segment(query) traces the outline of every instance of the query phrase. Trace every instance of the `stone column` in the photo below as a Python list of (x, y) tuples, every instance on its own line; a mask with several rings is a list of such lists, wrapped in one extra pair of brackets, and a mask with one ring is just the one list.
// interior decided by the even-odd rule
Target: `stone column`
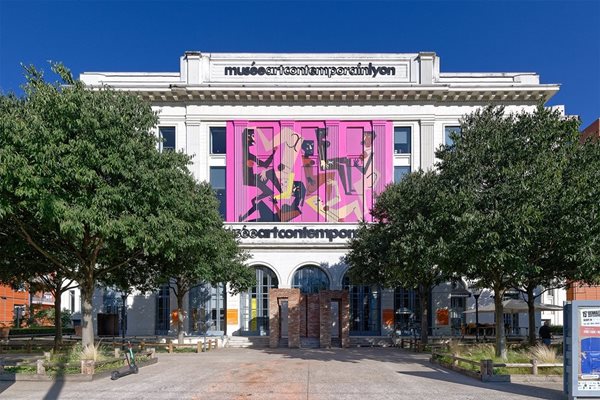
[(331, 307), (330, 305), (332, 300), (331, 295), (331, 291), (326, 291), (324, 290), (319, 293), (320, 311), (320, 329), (319, 340), (321, 348), (331, 348)]
[(427, 120), (421, 120), (420, 124), (421, 138), (420, 136), (421, 148), (421, 163), (420, 167), (425, 171), (432, 169), (434, 165), (434, 149), (435, 151), (434, 142), (434, 122)]

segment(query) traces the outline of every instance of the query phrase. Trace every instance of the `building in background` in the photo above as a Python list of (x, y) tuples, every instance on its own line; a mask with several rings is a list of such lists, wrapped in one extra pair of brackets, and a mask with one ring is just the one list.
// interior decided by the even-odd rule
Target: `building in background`
[(4, 326), (11, 327), (20, 325), (23, 320), (23, 318), (28, 310), (30, 302), (29, 292), (25, 289), (21, 290), (13, 290), (10, 286), (0, 285), (0, 326)]
[[(536, 73), (443, 73), (439, 56), (432, 52), (387, 54), (271, 54), (186, 52), (180, 59), (180, 71), (164, 73), (92, 72), (81, 74), (82, 81), (91, 87), (106, 85), (136, 94), (150, 102), (160, 119), (156, 132), (164, 140), (160, 150), (177, 150), (194, 156), (190, 168), (196, 179), (211, 182), (217, 193), (226, 226), (236, 232), (242, 245), (252, 256), (247, 265), (256, 271), (257, 286), (238, 295), (229, 295), (226, 283), (214, 286), (202, 285), (192, 291), (186, 301), (189, 332), (197, 331), (200, 322), (210, 320), (212, 330), (230, 335), (268, 335), (272, 346), (283, 342), (293, 346), (314, 342), (322, 346), (346, 344), (350, 335), (377, 336), (396, 330), (404, 334), (414, 334), (420, 322), (419, 300), (412, 288), (385, 288), (349, 281), (345, 259), (348, 239), (353, 237), (360, 221), (370, 221), (372, 204), (387, 184), (400, 180), (409, 171), (433, 169), (436, 149), (450, 141), (449, 133), (460, 129), (460, 118), (488, 103), (503, 104), (509, 112), (534, 109), (540, 101), (545, 102), (559, 90), (558, 84), (542, 84)], [(466, 281), (440, 285), (433, 290), (429, 319), (434, 334), (460, 333), (464, 325), (475, 320), (475, 315), (463, 313), (474, 305)], [(139, 295), (128, 297), (128, 334), (163, 334), (171, 329), (170, 313), (176, 305), (166, 286), (153, 296)], [(527, 315), (507, 315), (513, 327), (526, 325)], [(98, 294), (95, 309), (107, 309), (106, 294)]]
[[(576, 282), (570, 285), (567, 290), (567, 300), (571, 301), (574, 300), (600, 300), (600, 286), (596, 286), (584, 285)], [(600, 140), (600, 118), (599, 118), (586, 127), (581, 133), (580, 141), (583, 143), (588, 140)]]
[(593, 122), (582, 131), (581, 134), (580, 141), (583, 142), (590, 138), (593, 140), (600, 140), (600, 118)]

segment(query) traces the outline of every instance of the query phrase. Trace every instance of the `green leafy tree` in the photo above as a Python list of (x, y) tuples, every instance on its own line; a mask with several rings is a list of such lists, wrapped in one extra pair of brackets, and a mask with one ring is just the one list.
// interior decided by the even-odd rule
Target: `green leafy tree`
[(443, 238), (445, 224), (440, 220), (441, 216), (439, 205), (442, 200), (440, 196), (445, 192), (441, 190), (439, 177), (433, 172), (426, 172), (419, 171), (406, 176), (401, 182), (388, 186), (378, 199), (372, 211), (375, 220), (374, 224), (362, 224), (355, 239), (351, 241), (350, 250), (346, 258), (350, 266), (350, 277), (354, 282), (377, 283), (391, 287), (399, 286), (417, 289), (420, 299), (421, 339), (423, 345), (428, 341), (428, 324), (429, 296), (433, 287), (447, 280), (449, 276), (441, 266), (445, 246)]
[(150, 132), (158, 119), (149, 106), (134, 95), (105, 88), (90, 90), (81, 81), (76, 81), (65, 67), (56, 63), (52, 68), (60, 77), (59, 82), (47, 83), (42, 73), (31, 66), (26, 68), (25, 96), (20, 98), (10, 95), (0, 96), (0, 224), (2, 231), (14, 233), (34, 251), (46, 259), (55, 273), (79, 284), (82, 298), (83, 330), (82, 343), (85, 348), (93, 344), (92, 296), (96, 283), (109, 273), (142, 265), (133, 261), (143, 256), (165, 251), (170, 256), (168, 246), (186, 236), (190, 230), (190, 221), (181, 219), (171, 208), (180, 200), (180, 186), (194, 181), (187, 168), (189, 157), (173, 152), (158, 153), (157, 138)]
[[(502, 300), (506, 290), (516, 286), (526, 292), (530, 310), (530, 327), (535, 327), (534, 290), (541, 285), (554, 285), (569, 275), (580, 274), (582, 266), (591, 263), (580, 251), (581, 244), (571, 236), (574, 228), (583, 229), (585, 224), (569, 222), (579, 212), (571, 206), (577, 204), (598, 210), (597, 205), (582, 200), (580, 190), (572, 186), (571, 177), (578, 174), (587, 174), (584, 170), (573, 170), (572, 164), (581, 148), (577, 143), (578, 121), (560, 115), (541, 106), (531, 113), (506, 114), (503, 108), (490, 106), (464, 117), (461, 134), (455, 136), (454, 145), (443, 148), (436, 154), (441, 161), (438, 165), (448, 193), (446, 206), (452, 221), (452, 233), (448, 237), (451, 249), (448, 253), (458, 272), (493, 290), (496, 316), (496, 356), (506, 357), (506, 341), (504, 329)], [(530, 333), (535, 340), (535, 330), (530, 328)], [(586, 228), (585, 234), (593, 232)]]
[[(61, 295), (69, 290), (77, 287), (77, 283), (63, 275), (60, 271), (56, 271), (51, 263), (38, 252), (33, 251), (16, 233), (14, 229), (10, 229), (5, 225), (0, 225), (0, 282), (9, 285), (14, 288), (27, 287), (30, 292), (50, 292), (54, 298), (54, 311), (51, 315), (55, 326), (55, 347), (57, 351), (62, 343), (62, 329), (64, 324), (61, 323)], [(56, 254), (65, 264), (68, 259), (64, 254)], [(41, 240), (47, 243), (47, 238)]]
[(179, 202), (174, 207), (174, 212), (178, 213), (179, 217), (190, 222), (190, 229), (184, 239), (170, 242), (163, 253), (149, 259), (149, 266), (153, 272), (148, 282), (150, 287), (157, 288), (161, 285), (168, 284), (177, 301), (177, 330), (179, 343), (183, 343), (184, 335), (184, 299), (191, 289), (202, 283), (218, 284), (228, 282), (232, 293), (254, 286), (255, 273), (244, 264), (247, 254), (240, 249), (232, 231), (224, 229), (222, 220), (218, 210), (218, 201), (209, 183), (198, 183), (181, 190)]

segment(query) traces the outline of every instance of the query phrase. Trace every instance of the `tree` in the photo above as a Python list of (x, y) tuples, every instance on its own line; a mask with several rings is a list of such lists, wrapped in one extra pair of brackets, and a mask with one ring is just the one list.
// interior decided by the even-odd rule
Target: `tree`
[(356, 238), (352, 240), (346, 260), (350, 265), (350, 277), (354, 282), (377, 283), (392, 287), (400, 286), (412, 288), (417, 288), (420, 299), (421, 331), (422, 345), (428, 342), (428, 325), (429, 295), (433, 287), (447, 280), (449, 276), (440, 265), (444, 251), (443, 231), (445, 224), (440, 221), (439, 206), (442, 192), (439, 177), (433, 172), (418, 171), (407, 175), (401, 182), (388, 186), (378, 199), (372, 211), (375, 222), (371, 224), (362, 224), (358, 230)]
[[(552, 285), (569, 275), (578, 274), (584, 257), (577, 257), (581, 244), (571, 236), (573, 223), (568, 221), (580, 211), (571, 207), (575, 204), (598, 211), (598, 201), (582, 201), (580, 190), (573, 188), (571, 180), (574, 174), (587, 174), (583, 169), (569, 172), (580, 148), (578, 144), (578, 121), (562, 117), (559, 113), (540, 106), (532, 113), (506, 114), (502, 107), (489, 106), (465, 117), (461, 126), (462, 132), (454, 137), (454, 144), (441, 149), (436, 155), (441, 161), (438, 166), (448, 192), (447, 210), (453, 221), (448, 254), (461, 273), (494, 291), (496, 319), (496, 355), (506, 357), (502, 301), (505, 291), (513, 287), (526, 291), (530, 312), (530, 336), (535, 339), (534, 289), (541, 285)], [(579, 222), (578, 228), (583, 229), (585, 224)], [(586, 228), (585, 233), (593, 233)]]
[(183, 343), (184, 333), (184, 299), (191, 289), (202, 283), (218, 284), (228, 282), (232, 291), (236, 292), (253, 286), (255, 278), (253, 271), (245, 266), (244, 262), (248, 255), (240, 249), (232, 231), (224, 229), (222, 220), (218, 211), (218, 201), (213, 191), (208, 183), (194, 183), (180, 192), (179, 202), (174, 206), (174, 210), (182, 220), (190, 221), (190, 229), (185, 239), (170, 242), (165, 248), (165, 252), (149, 258), (149, 264), (154, 272), (148, 282), (151, 287), (157, 288), (163, 284), (169, 284), (177, 301), (177, 330), (179, 343)]
[(193, 179), (187, 168), (189, 157), (175, 152), (158, 153), (157, 148), (158, 140), (150, 131), (158, 120), (149, 106), (134, 95), (105, 88), (90, 90), (81, 82), (75, 80), (64, 66), (55, 63), (51, 69), (61, 77), (58, 82), (48, 83), (41, 72), (32, 67), (26, 67), (25, 96), (21, 98), (11, 95), (0, 95), (0, 224), (2, 231), (16, 235), (49, 263), (52, 270), (80, 285), (82, 300), (83, 328), (82, 343), (85, 347), (93, 345), (92, 298), (95, 284), (108, 273), (142, 265), (133, 261), (143, 256), (159, 253), (164, 246), (184, 238), (190, 229), (190, 221), (181, 220), (171, 209), (179, 200), (180, 185)]
[(25, 286), (32, 292), (50, 292), (54, 298), (54, 310), (53, 314), (55, 330), (54, 347), (57, 351), (62, 343), (62, 332), (63, 324), (61, 320), (62, 310), (61, 295), (67, 291), (77, 287), (77, 283), (65, 277), (60, 271), (56, 271), (50, 262), (39, 253), (31, 251), (28, 245), (16, 235), (14, 231), (0, 225), (0, 282), (7, 284), (15, 288)]

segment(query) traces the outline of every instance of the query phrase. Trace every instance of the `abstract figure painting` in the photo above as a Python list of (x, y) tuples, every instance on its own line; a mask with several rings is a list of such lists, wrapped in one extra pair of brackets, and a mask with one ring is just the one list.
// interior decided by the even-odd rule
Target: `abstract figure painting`
[(228, 222), (355, 222), (372, 219), (370, 213), (375, 196), (382, 191), (392, 177), (386, 175), (391, 168), (392, 147), (391, 122), (384, 121), (230, 121), (227, 126), (227, 192), (234, 195), (228, 196), (227, 217)]

